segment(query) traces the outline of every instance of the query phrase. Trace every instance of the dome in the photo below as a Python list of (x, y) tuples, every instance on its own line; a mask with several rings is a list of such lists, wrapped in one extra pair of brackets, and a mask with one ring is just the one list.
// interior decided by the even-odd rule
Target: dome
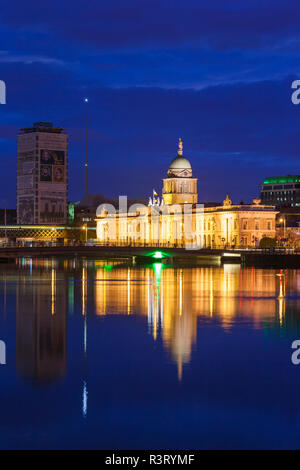
[(191, 165), (190, 163), (185, 157), (181, 156), (178, 156), (174, 158), (169, 167), (169, 169), (191, 169)]
[(169, 170), (191, 170), (191, 165), (189, 161), (183, 156), (183, 144), (181, 138), (179, 138), (178, 149), (178, 155), (174, 158), (169, 167)]

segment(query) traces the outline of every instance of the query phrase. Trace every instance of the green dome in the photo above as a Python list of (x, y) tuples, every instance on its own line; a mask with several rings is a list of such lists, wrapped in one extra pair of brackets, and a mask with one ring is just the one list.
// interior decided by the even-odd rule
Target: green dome
[(190, 163), (185, 157), (181, 156), (178, 156), (174, 158), (170, 165), (169, 169), (191, 169), (191, 165)]

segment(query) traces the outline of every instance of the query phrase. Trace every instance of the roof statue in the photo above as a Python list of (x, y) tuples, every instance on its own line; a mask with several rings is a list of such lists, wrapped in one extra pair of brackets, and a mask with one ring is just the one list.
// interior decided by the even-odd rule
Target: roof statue
[(226, 198), (223, 202), (223, 205), (226, 206), (230, 206), (232, 205), (232, 201), (229, 196), (229, 193), (228, 195), (227, 193)]
[(179, 138), (178, 149), (178, 155), (181, 156), (183, 155), (183, 143), (181, 139), (182, 138)]

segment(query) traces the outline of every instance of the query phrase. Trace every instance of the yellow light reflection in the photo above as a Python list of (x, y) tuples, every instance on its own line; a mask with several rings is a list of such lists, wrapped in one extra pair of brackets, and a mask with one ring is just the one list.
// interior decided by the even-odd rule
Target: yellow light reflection
[[(179, 380), (184, 372), (184, 365), (191, 361), (193, 346), (196, 341), (198, 320), (205, 317), (211, 321), (216, 321), (226, 331), (234, 326), (234, 319), (237, 315), (248, 319), (258, 328), (278, 315), (277, 307), (278, 288), (273, 270), (255, 270), (254, 274), (252, 269), (246, 268), (241, 269), (239, 265), (226, 265), (214, 268), (201, 267), (197, 268), (164, 268), (163, 263), (155, 263), (150, 267), (142, 268), (116, 266), (111, 270), (106, 270), (97, 264), (96, 279), (94, 291), (96, 311), (97, 315), (110, 314), (129, 314), (133, 311), (140, 315), (146, 315), (149, 333), (155, 341), (160, 335), (164, 344), (177, 367)], [(279, 318), (284, 317), (285, 305), (283, 300), (279, 305)], [(86, 275), (83, 271), (83, 298), (86, 298)], [(283, 283), (278, 293), (283, 293)]]
[(130, 314), (131, 306), (131, 283), (130, 285), (131, 277), (131, 273), (130, 268), (128, 268), (127, 281), (127, 312), (128, 316)]
[(214, 299), (213, 294), (213, 278), (212, 267), (210, 270), (210, 315), (212, 318), (213, 314), (213, 297)]
[(180, 275), (179, 280), (180, 278), (179, 285), (179, 313), (180, 317), (182, 315), (182, 311), (183, 295), (183, 273), (181, 269), (180, 271)]
[(53, 268), (52, 267), (51, 274), (51, 314), (54, 315), (55, 313), (56, 294), (56, 270)]

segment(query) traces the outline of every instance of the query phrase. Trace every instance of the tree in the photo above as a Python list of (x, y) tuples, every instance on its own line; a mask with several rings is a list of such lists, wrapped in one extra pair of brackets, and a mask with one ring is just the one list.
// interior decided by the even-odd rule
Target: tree
[(261, 248), (268, 248), (275, 247), (277, 245), (277, 241), (276, 238), (273, 238), (264, 236), (260, 241), (259, 246)]

